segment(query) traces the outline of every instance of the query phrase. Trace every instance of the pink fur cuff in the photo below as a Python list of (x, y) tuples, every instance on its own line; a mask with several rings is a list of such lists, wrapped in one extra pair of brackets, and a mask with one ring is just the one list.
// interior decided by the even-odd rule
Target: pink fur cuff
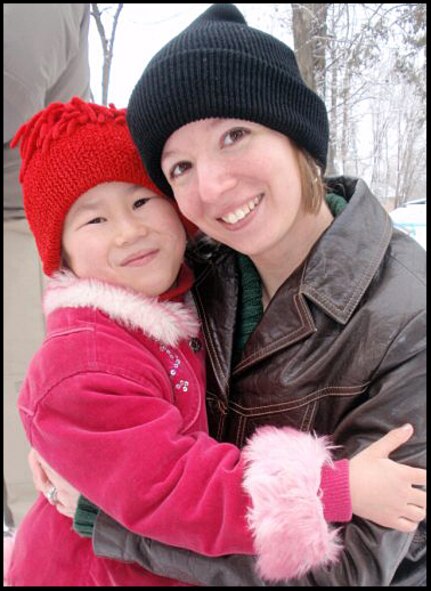
[(321, 470), (324, 464), (331, 463), (330, 448), (327, 439), (287, 428), (278, 429), (267, 425), (257, 430), (244, 449), (246, 467), (243, 485), (252, 501), (248, 516), (248, 524), (254, 536), (259, 575), (269, 581), (280, 581), (300, 577), (311, 569), (332, 563), (337, 559), (341, 546), (336, 530), (330, 528), (324, 517), (320, 491)]

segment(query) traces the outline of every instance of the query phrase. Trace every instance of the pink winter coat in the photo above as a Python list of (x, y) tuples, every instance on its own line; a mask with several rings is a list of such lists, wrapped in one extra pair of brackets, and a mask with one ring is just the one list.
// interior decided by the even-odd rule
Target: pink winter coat
[[(289, 578), (334, 559), (340, 547), (335, 532), (326, 525), (319, 493), (321, 467), (331, 462), (326, 439), (270, 427), (259, 430), (242, 453), (231, 444), (220, 444), (208, 436), (205, 408), (204, 352), (195, 346), (200, 327), (190, 306), (174, 302), (159, 302), (121, 288), (91, 280), (80, 280), (64, 272), (52, 281), (43, 301), (48, 322), (46, 339), (33, 359), (18, 399), (19, 409), (29, 442), (59, 473), (91, 501), (130, 530), (171, 545), (177, 545), (212, 557), (230, 553), (258, 554), (257, 567), (266, 578)], [(14, 586), (181, 586), (185, 584), (151, 574), (140, 567), (94, 556), (90, 539), (81, 537), (72, 530), (72, 520), (63, 516), (41, 495), (23, 520), (17, 534), (8, 580)]]

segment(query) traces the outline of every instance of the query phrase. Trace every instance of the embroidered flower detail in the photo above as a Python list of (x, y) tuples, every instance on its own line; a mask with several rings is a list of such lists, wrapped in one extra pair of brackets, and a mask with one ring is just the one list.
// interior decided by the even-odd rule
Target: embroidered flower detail
[(160, 350), (165, 353), (171, 361), (171, 366), (169, 370), (169, 376), (174, 387), (177, 391), (182, 390), (180, 391), (187, 392), (188, 390), (189, 382), (185, 380), (181, 380), (177, 381), (178, 379), (177, 372), (178, 374), (181, 363), (180, 359), (168, 346), (161, 344), (160, 346)]
[(180, 390), (184, 391), (182, 392), (187, 392), (188, 390), (189, 382), (185, 380), (181, 380), (176, 384), (175, 385), (175, 389)]

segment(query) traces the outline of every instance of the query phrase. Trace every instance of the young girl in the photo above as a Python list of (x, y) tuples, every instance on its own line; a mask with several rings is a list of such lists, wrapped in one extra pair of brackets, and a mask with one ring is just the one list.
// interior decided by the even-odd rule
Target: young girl
[[(17, 403), (30, 444), (64, 478), (115, 519), (132, 530), (165, 543), (186, 547), (209, 556), (257, 553), (259, 572), (268, 579), (288, 578), (335, 560), (341, 546), (335, 530), (327, 526), (327, 520), (348, 521), (351, 515), (347, 460), (332, 465), (328, 440), (288, 429), (265, 428), (258, 430), (242, 453), (234, 445), (218, 443), (208, 436), (204, 397), (205, 393), (204, 357), (197, 319), (188, 299), (193, 276), (183, 261), (187, 235), (174, 203), (159, 193), (143, 169), (125, 123), (125, 111), (88, 104), (76, 98), (67, 104), (55, 103), (36, 115), (17, 133), (15, 144), (20, 141), (23, 164), (21, 174), (26, 212), (47, 275), (52, 277), (44, 298), (48, 336), (31, 363)], [(91, 540), (77, 536), (66, 518), (41, 495), (18, 529), (8, 580), (13, 586), (179, 586), (177, 581), (154, 575), (135, 565), (94, 557)], [(396, 464), (387, 460), (385, 473), (374, 476), (357, 463), (356, 477), (369, 478), (369, 489), (356, 505), (361, 508), (378, 493), (393, 497), (392, 485), (385, 489), (385, 483)]]

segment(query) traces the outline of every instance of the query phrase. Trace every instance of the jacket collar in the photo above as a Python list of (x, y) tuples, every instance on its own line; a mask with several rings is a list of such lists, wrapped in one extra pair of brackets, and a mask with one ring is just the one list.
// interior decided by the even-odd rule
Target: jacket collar
[(174, 346), (182, 339), (198, 336), (199, 328), (198, 319), (189, 307), (181, 303), (168, 301), (160, 302), (155, 298), (149, 298), (131, 290), (93, 279), (79, 279), (70, 272), (63, 271), (55, 274), (48, 284), (43, 303), (45, 315), (47, 316), (56, 310), (63, 308), (90, 308), (101, 311), (113, 320), (129, 329), (139, 329), (148, 336), (164, 344)]
[(389, 216), (369, 190), (364, 181), (345, 177), (339, 177), (326, 180), (330, 190), (342, 195), (348, 201), (348, 205), (334, 221), (318, 242), (305, 263), (301, 280), (300, 291), (339, 323), (346, 324), (366, 291), (380, 264), (388, 247), (392, 234), (392, 226)]

